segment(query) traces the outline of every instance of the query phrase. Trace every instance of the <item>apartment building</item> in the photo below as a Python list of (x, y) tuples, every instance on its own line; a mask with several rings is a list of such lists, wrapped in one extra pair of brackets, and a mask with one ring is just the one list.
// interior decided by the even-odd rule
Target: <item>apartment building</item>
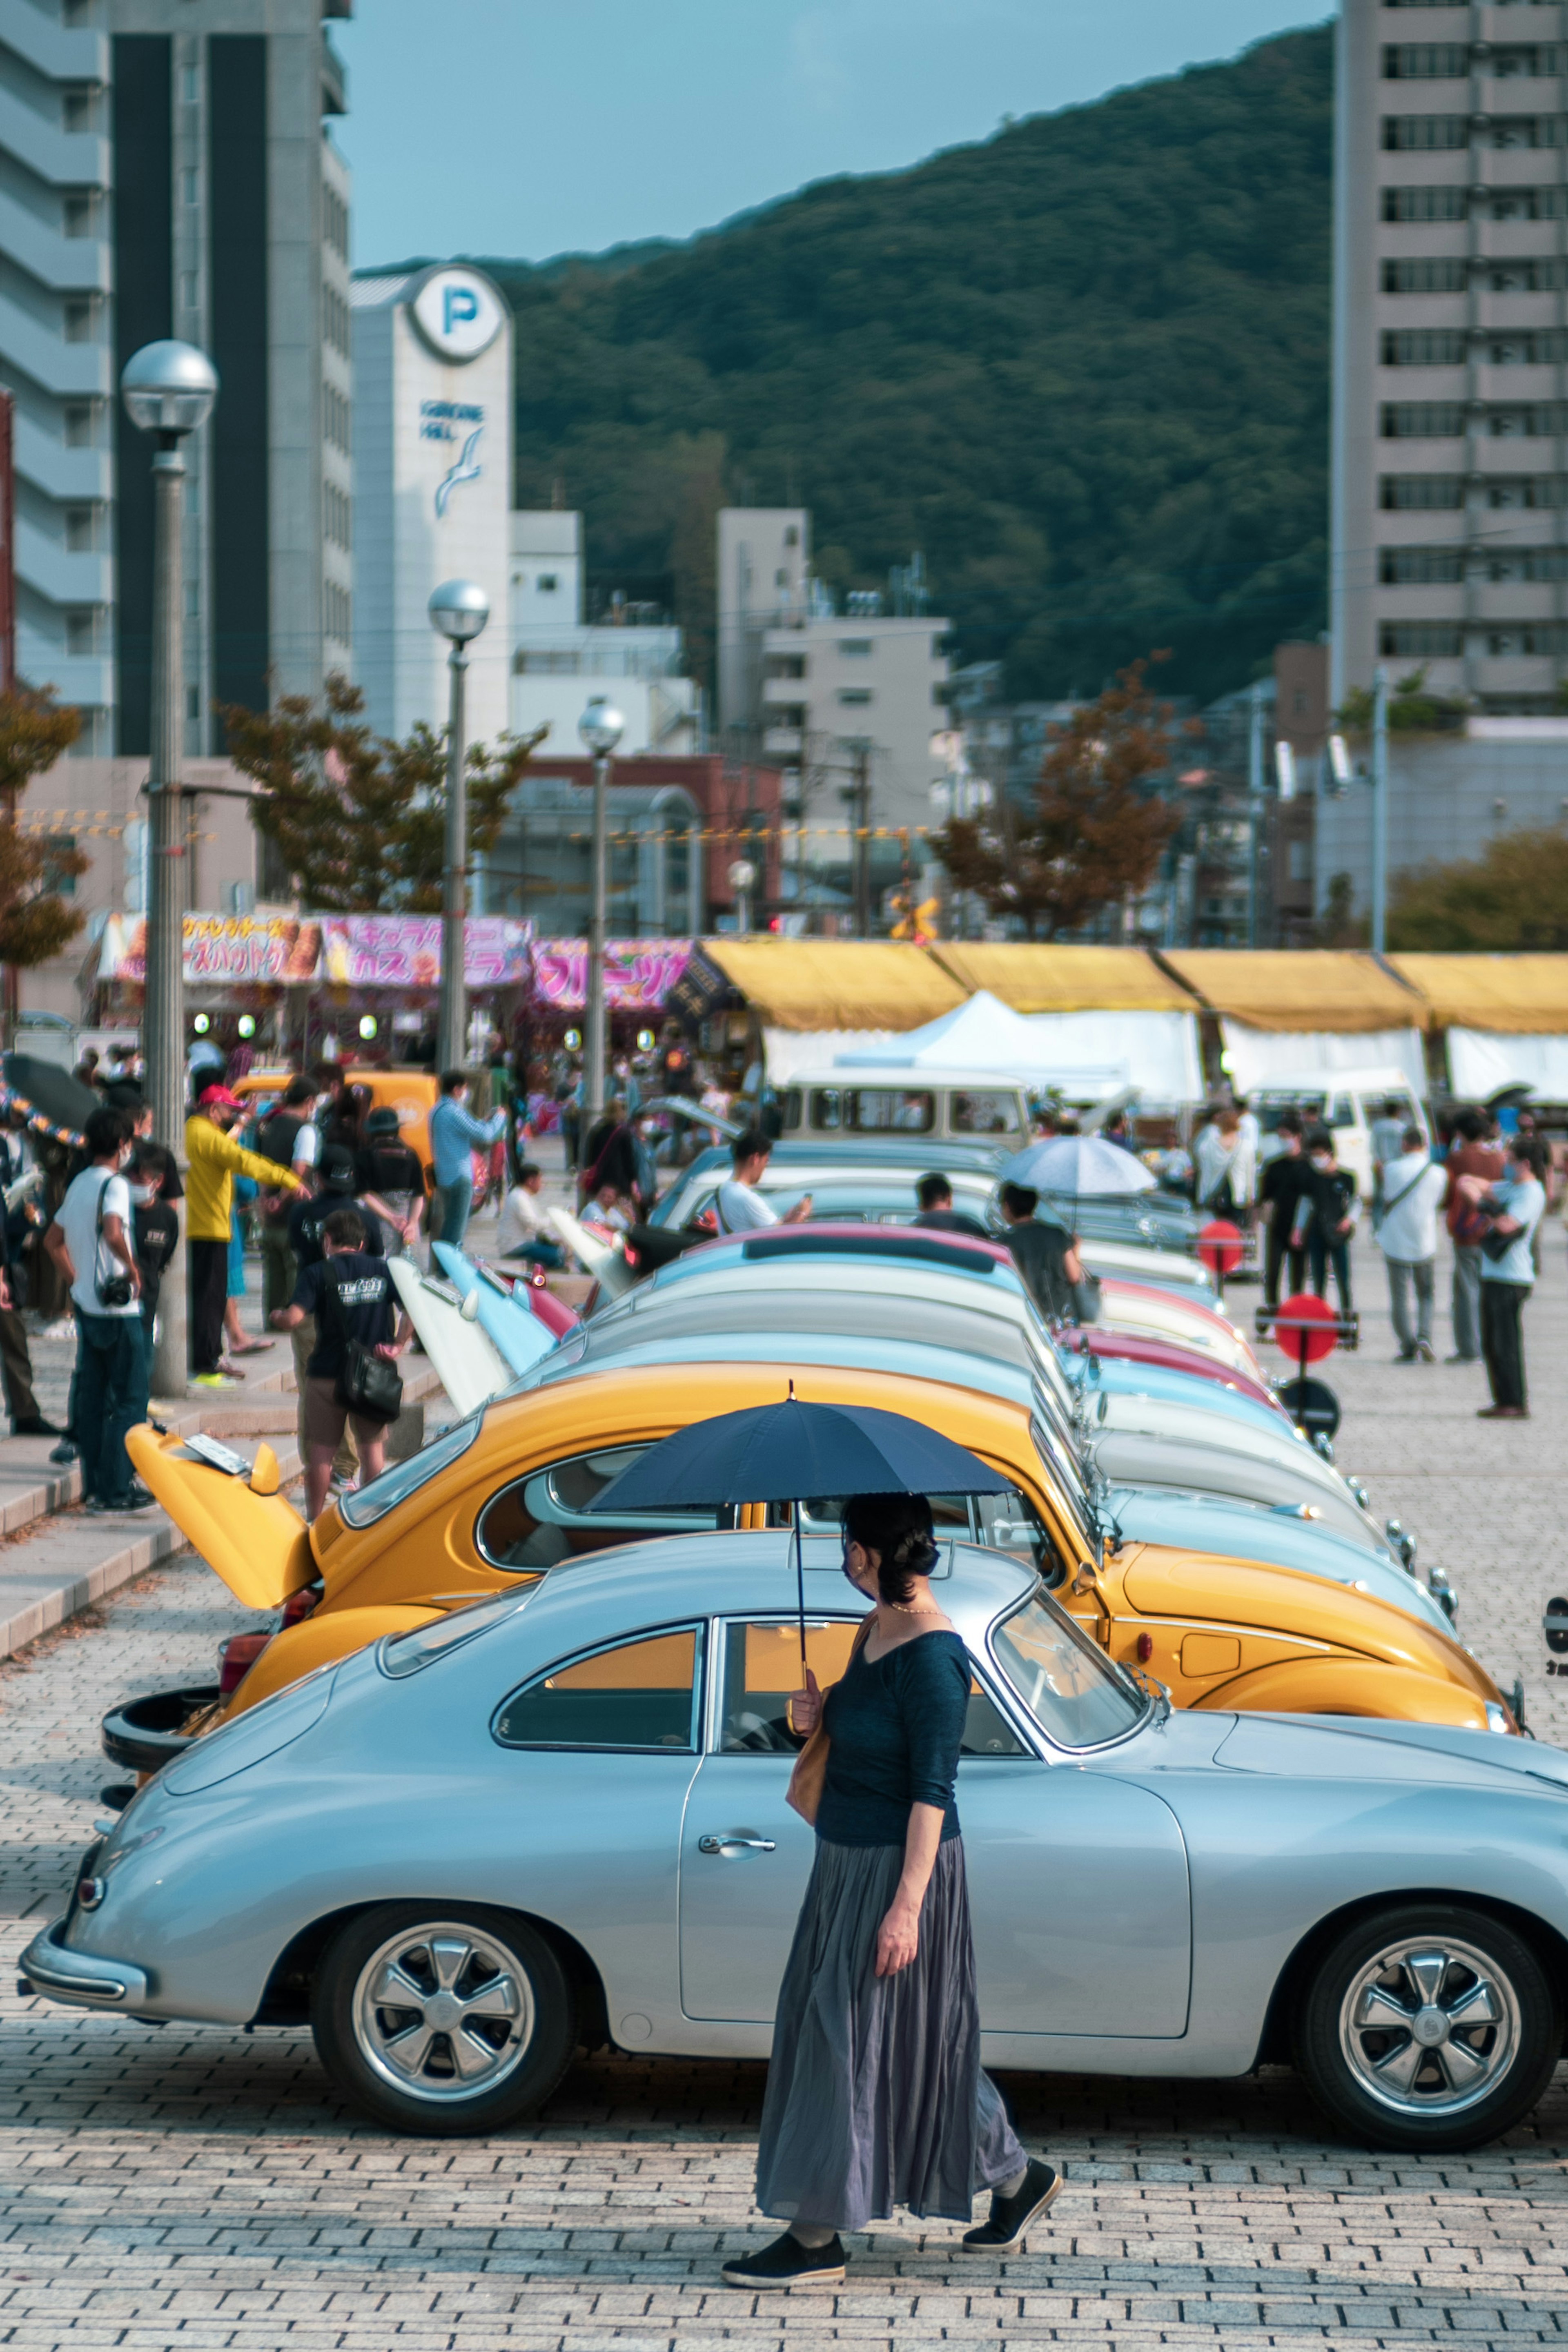
[(187, 446), (185, 562), (186, 753), (198, 759), (222, 750), (215, 701), (265, 706), (272, 691), (317, 691), (325, 670), (353, 665), (349, 173), (329, 128), (346, 105), (344, 78), (321, 18), (348, 16), (353, 0), (0, 0), (0, 378), (16, 396), (17, 663), (25, 678), (52, 683), (84, 712), (79, 755), (144, 757), (150, 734), (153, 520), (150, 444), (123, 414), (117, 385), (123, 362), (144, 342), (172, 336), (198, 344), (215, 360), (222, 389), (211, 422)]
[(1338, 58), (1332, 529), (1332, 701), (1370, 682), (1376, 666), (1425, 667), (1434, 690), (1472, 697), (1482, 713), (1527, 717), (1552, 712), (1568, 663), (1568, 11), (1552, 0), (1342, 0)]
[(605, 695), (620, 709), (626, 722), (619, 755), (689, 756), (704, 749), (703, 698), (699, 682), (686, 675), (682, 631), (662, 613), (612, 593), (600, 619), (588, 621), (583, 516), (574, 509), (515, 509), (510, 516), (510, 728), (520, 735), (547, 726), (546, 756), (571, 755), (581, 750), (577, 724), (590, 698)]

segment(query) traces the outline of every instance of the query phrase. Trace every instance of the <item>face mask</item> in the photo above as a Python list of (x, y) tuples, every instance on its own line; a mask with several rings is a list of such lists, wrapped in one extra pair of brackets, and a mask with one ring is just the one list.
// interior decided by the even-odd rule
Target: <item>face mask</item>
[(1334, 1163), (1331, 1160), (1318, 1156), (1314, 1156), (1311, 1164), (1316, 1171), (1324, 1174), (1331, 1172)]
[(138, 1184), (131, 1187), (131, 1198), (134, 1205), (144, 1207), (152, 1203), (158, 1197), (158, 1187), (154, 1184)]

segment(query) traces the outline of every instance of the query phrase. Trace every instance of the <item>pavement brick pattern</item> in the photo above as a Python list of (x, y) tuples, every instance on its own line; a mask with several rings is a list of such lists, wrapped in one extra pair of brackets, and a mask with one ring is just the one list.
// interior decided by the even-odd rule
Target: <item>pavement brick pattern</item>
[[(1023, 2254), (1000, 2265), (964, 2260), (951, 2228), (884, 2227), (855, 2241), (843, 2292), (751, 2298), (715, 2283), (720, 2251), (771, 2233), (750, 2206), (763, 2068), (605, 2057), (576, 2066), (538, 2125), (490, 2143), (398, 2141), (355, 2121), (329, 2098), (305, 2035), (151, 2030), (18, 1998), (8, 1965), (0, 1977), (0, 2348), (205, 2352), (654, 2352), (723, 2338), (754, 2348), (1052, 2343), (1127, 2352), (1151, 2347), (1500, 2346), (1568, 2338), (1568, 2075), (1509, 2141), (1465, 2159), (1391, 2159), (1333, 2142), (1289, 2073), (1210, 2085), (1005, 2076), (1024, 2134), (1066, 2167), (1069, 2186)], [(1327, 1368), (1347, 1405), (1342, 1455), (1455, 1578), (1467, 1636), (1504, 1682), (1521, 1674), (1537, 1727), (1568, 1738), (1568, 1692), (1547, 1669), (1541, 1611), (1568, 1582), (1564, 1515), (1568, 1298), (1562, 1230), (1553, 1225), (1527, 1327), (1535, 1418), (1529, 1425), (1478, 1424), (1479, 1370), (1393, 1367), (1377, 1262), (1363, 1245), (1356, 1267), (1367, 1313), (1363, 1352)], [(125, 1691), (210, 1673), (216, 1641), (245, 1621), (199, 1563), (183, 1561), (146, 1578), (0, 1670), (1, 1961), (52, 1911), (98, 1809), (97, 1717)]]

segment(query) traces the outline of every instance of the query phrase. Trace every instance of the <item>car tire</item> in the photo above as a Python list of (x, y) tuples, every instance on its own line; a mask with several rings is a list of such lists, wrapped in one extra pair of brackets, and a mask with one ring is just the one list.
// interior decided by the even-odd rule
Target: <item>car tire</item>
[(552, 1944), (531, 1925), (499, 1908), (426, 1902), (382, 1905), (347, 1923), (331, 1940), (314, 1972), (310, 2023), (319, 2055), (336, 2085), (356, 2107), (399, 2132), (425, 2136), (482, 2134), (502, 2129), (537, 2110), (557, 2086), (577, 2045), (575, 2000), (565, 1970)]
[(1439, 2153), (1470, 2149), (1505, 2133), (1535, 2105), (1548, 2084), (1562, 2046), (1562, 2021), (1554, 1990), (1534, 1950), (1511, 1928), (1477, 1909), (1436, 1901), (1391, 1906), (1346, 1931), (1317, 1963), (1296, 2020), (1296, 2063), (1321, 2105), (1350, 2136), (1381, 2149)]

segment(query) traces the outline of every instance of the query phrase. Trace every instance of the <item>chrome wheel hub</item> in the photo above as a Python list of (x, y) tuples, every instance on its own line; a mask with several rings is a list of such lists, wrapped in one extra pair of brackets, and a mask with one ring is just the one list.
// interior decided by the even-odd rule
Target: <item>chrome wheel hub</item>
[(361, 2054), (380, 2077), (405, 2094), (435, 2103), (467, 2099), (493, 2089), (515, 2070), (532, 2041), (534, 2005), (527, 1979), (507, 1948), (462, 1923), (430, 1921), (402, 1931), (374, 1953), (360, 1973), (353, 2000), (353, 2024)]
[(1521, 2029), (1518, 2001), (1511, 1984), (1487, 1954), (1455, 1939), (1422, 1939), (1387, 1946), (1353, 1978), (1342, 2002), (1339, 2031), (1342, 2052), (1358, 2085), (1384, 2105), (1405, 2115), (1450, 2114), (1475, 2105), (1495, 2089), (1510, 2070), (1519, 2048)]

